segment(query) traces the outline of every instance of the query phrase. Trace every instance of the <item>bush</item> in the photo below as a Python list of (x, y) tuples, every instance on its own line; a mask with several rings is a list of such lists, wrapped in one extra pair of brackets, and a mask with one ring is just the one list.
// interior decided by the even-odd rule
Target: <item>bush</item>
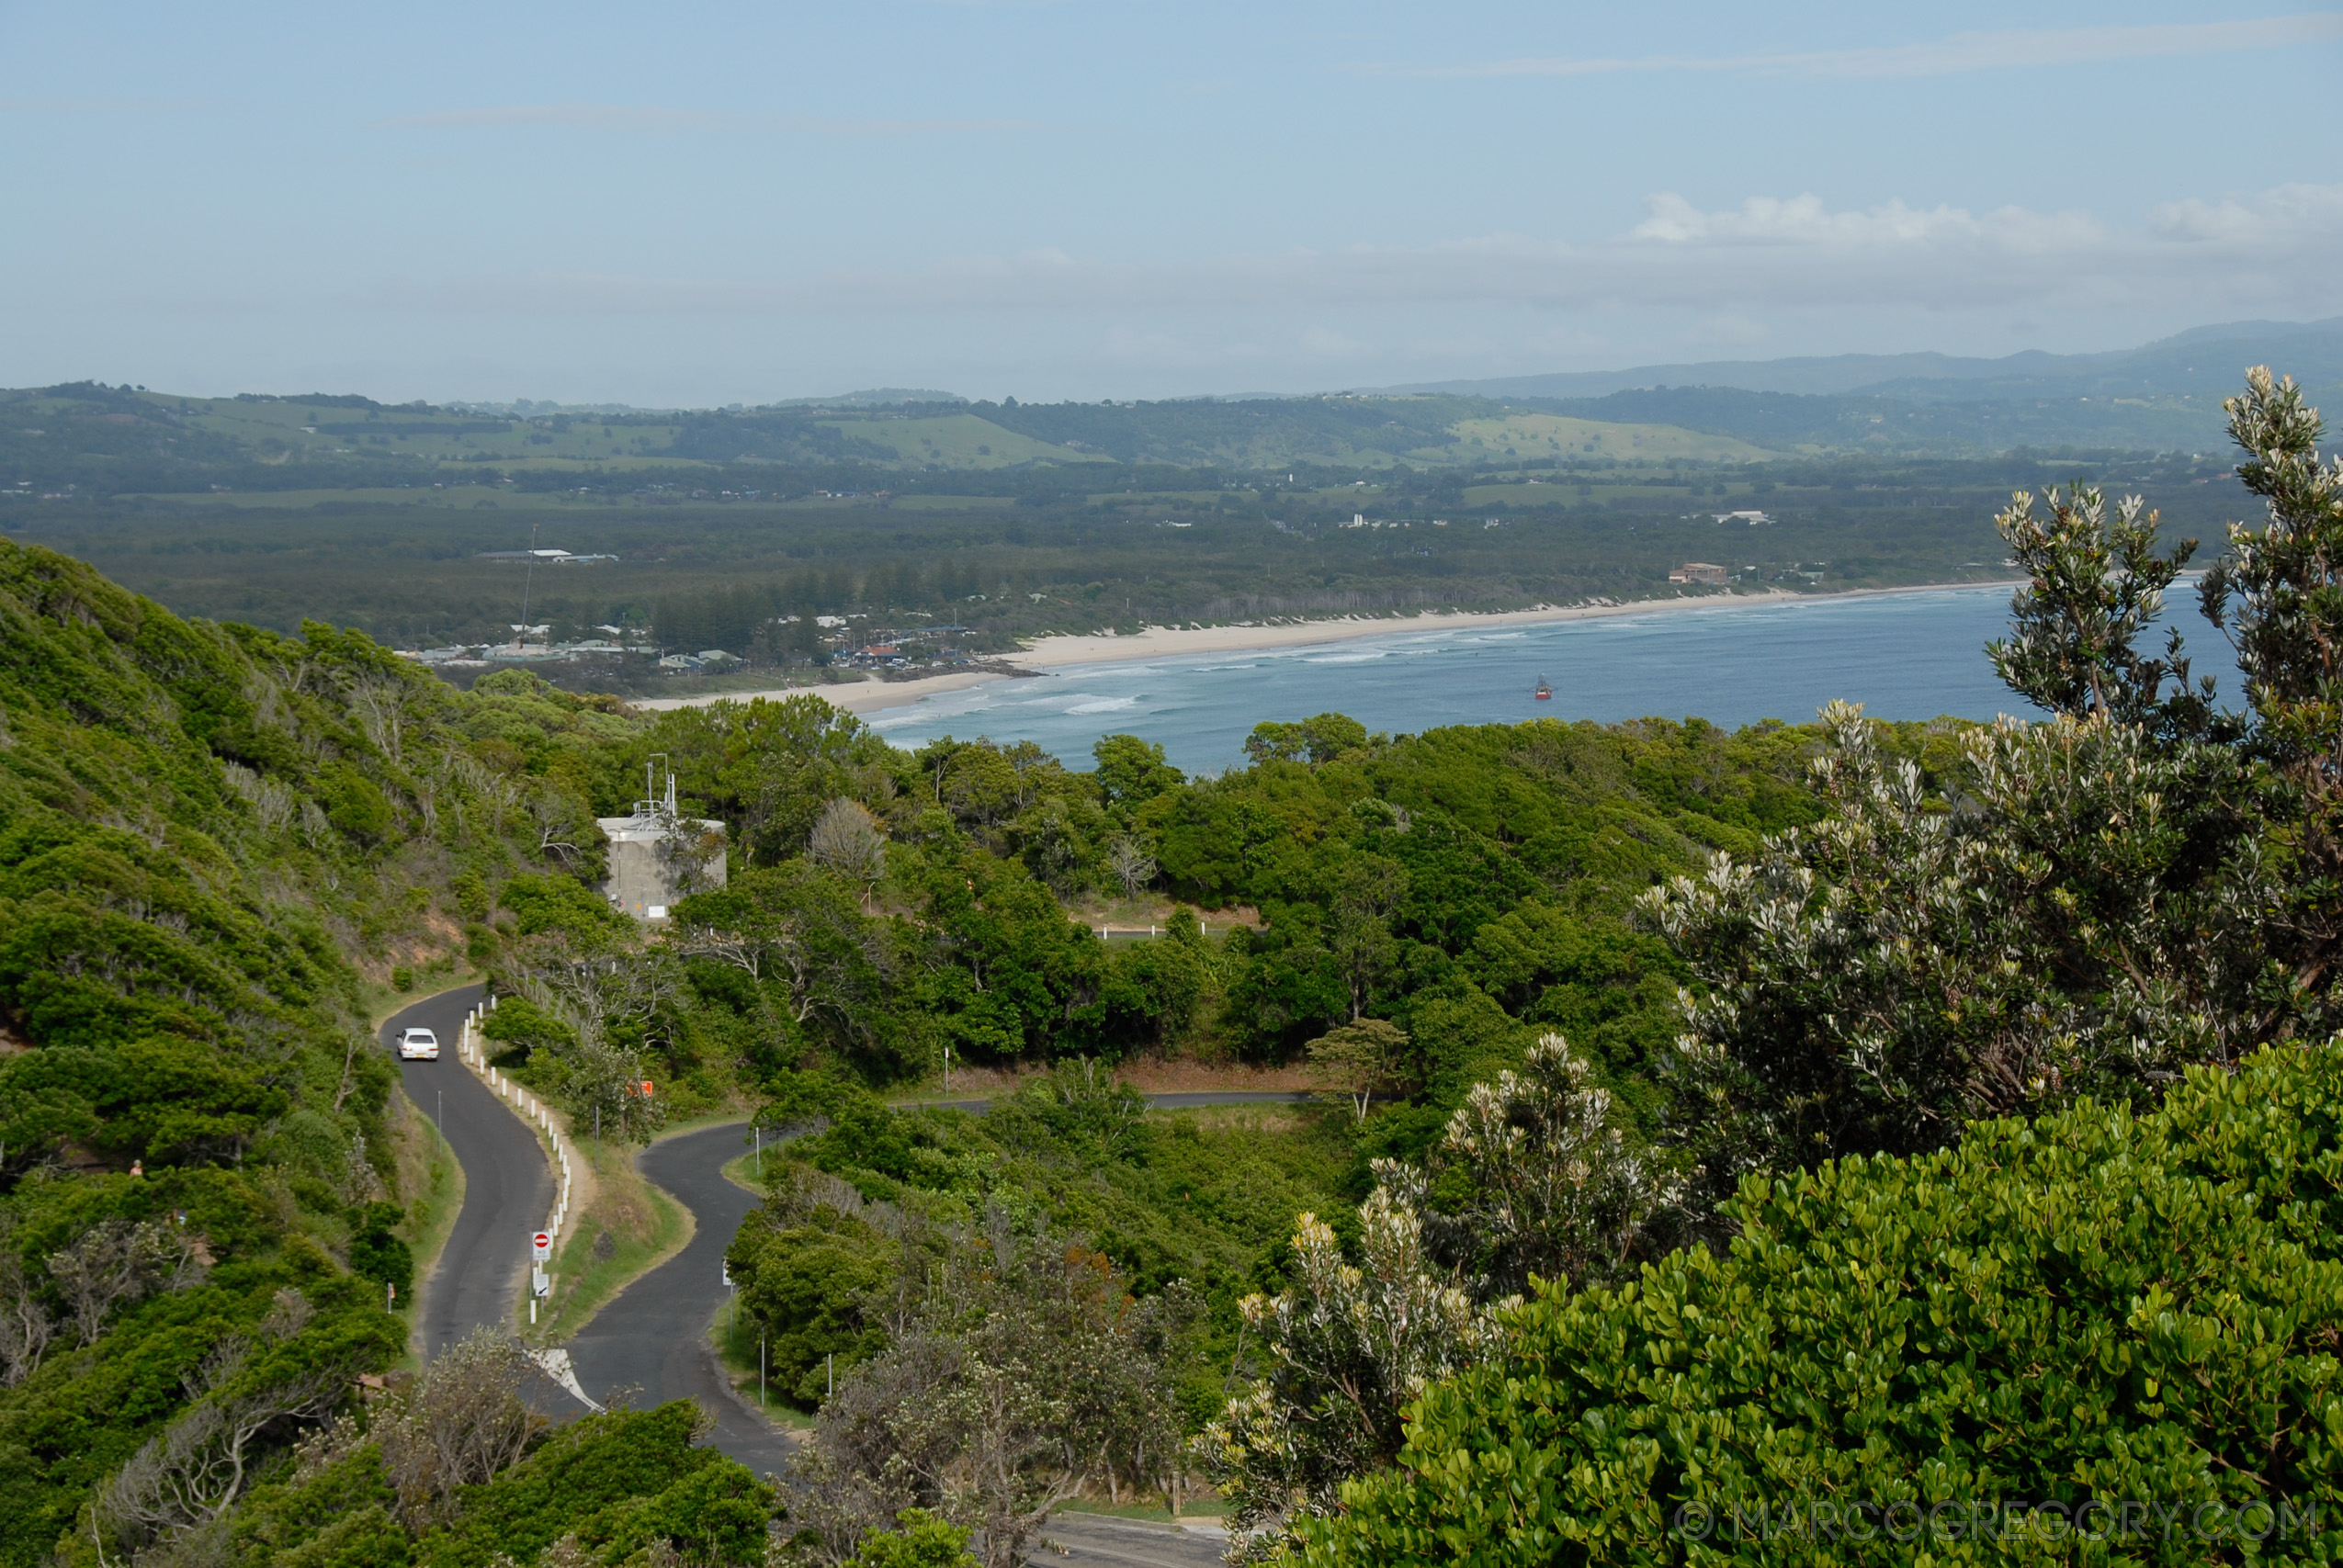
[[(2177, 1509), (2183, 1523), (2257, 1504), (2245, 1521), (2258, 1529), (2267, 1506), (2303, 1551), (2303, 1511), (2315, 1507), (2325, 1551), (2343, 1536), (2343, 1043), (2261, 1052), (2236, 1075), (2198, 1069), (2150, 1116), (2084, 1102), (2056, 1116), (1974, 1124), (1959, 1149), (1909, 1159), (1852, 1158), (1775, 1180), (1749, 1178), (1727, 1211), (1740, 1230), (1728, 1253), (1677, 1252), (1622, 1289), (1542, 1299), (1517, 1311), (1510, 1353), (1427, 1392), (1398, 1469), (1345, 1487), (1346, 1514), (1306, 1524), (1301, 1559), (1311, 1563), (1679, 1562), (1701, 1531), (1724, 1557), (1788, 1561), (1743, 1533), (1762, 1515), (1794, 1533), (1830, 1524), (1882, 1532), (1847, 1560), (1911, 1562), (1911, 1537), (1891, 1543), (1884, 1527), (1947, 1505), (1961, 1524), (1998, 1503), (2090, 1506), (2101, 1529), (2127, 1502)], [(2110, 1541), (2107, 1561), (2171, 1561), (2158, 1523)]]
[(898, 1517), (901, 1530), (875, 1532), (865, 1538), (855, 1554), (842, 1568), (977, 1568), (977, 1559), (967, 1550), (971, 1529), (954, 1526), (926, 1510), (904, 1509)]
[(573, 1539), (597, 1561), (617, 1564), (655, 1540), (669, 1540), (696, 1562), (717, 1565), (761, 1562), (775, 1506), (773, 1493), (746, 1469), (714, 1450), (696, 1446), (701, 1414), (690, 1402), (677, 1401), (649, 1410), (587, 1416), (553, 1436), (543, 1448), (486, 1485), (464, 1489), (455, 1523), (419, 1540), (415, 1558), (432, 1568), (489, 1568), (501, 1555), (527, 1562), (565, 1536)]
[(351, 1272), (380, 1284), (395, 1287), (402, 1298), (412, 1294), (413, 1259), (408, 1245), (391, 1232), (403, 1217), (404, 1211), (396, 1203), (380, 1201), (367, 1204), (359, 1213), (348, 1255)]

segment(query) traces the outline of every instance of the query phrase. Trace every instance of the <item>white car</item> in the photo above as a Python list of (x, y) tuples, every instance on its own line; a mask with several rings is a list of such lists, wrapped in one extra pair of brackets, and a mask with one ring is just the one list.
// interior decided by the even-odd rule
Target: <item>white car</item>
[(398, 1055), (403, 1060), (437, 1060), (439, 1054), (439, 1045), (434, 1032), (426, 1028), (412, 1027), (405, 1030), (400, 1037), (397, 1045)]

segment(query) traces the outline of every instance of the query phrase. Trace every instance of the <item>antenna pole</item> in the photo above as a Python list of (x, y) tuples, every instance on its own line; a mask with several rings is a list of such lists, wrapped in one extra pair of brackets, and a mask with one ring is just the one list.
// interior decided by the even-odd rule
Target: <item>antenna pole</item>
[(536, 549), (540, 522), (532, 522), (530, 552), (525, 569), (525, 588), (522, 627), (516, 634), (515, 648), (519, 648), (526, 637), (529, 620), (530, 593), (533, 583), (533, 571)]

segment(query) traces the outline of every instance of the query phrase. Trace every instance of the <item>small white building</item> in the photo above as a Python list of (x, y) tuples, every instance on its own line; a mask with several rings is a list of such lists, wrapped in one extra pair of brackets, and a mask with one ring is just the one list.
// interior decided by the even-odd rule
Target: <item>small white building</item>
[(596, 819), (608, 841), (606, 879), (597, 888), (614, 907), (643, 921), (665, 920), (675, 903), (693, 893), (721, 889), (728, 882), (726, 829), (720, 821), (680, 818), (673, 777), (669, 777), (664, 796), (638, 801), (631, 816)]

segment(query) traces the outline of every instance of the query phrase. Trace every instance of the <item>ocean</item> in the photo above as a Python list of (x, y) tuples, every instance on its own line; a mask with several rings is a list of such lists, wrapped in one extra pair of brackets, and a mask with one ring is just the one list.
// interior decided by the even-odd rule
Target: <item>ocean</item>
[[(1771, 718), (1802, 723), (1834, 698), (1861, 703), (1873, 716), (1899, 719), (2039, 715), (1998, 680), (1983, 648), (2007, 632), (2009, 585), (1632, 614), (1584, 621), (1391, 634), (1258, 652), (1205, 654), (1059, 668), (1029, 679), (1006, 679), (869, 714), (867, 721), (895, 745), (912, 749), (938, 737), (1035, 741), (1072, 767), (1091, 767), (1090, 748), (1103, 734), (1131, 733), (1162, 745), (1171, 762), (1192, 773), (1241, 765), (1243, 741), (1256, 723), (1341, 712), (1376, 730), (1408, 734), (1443, 726), (1556, 719), (1703, 718), (1731, 728)], [(1541, 677), (1553, 686), (1551, 701), (1533, 696)]]

